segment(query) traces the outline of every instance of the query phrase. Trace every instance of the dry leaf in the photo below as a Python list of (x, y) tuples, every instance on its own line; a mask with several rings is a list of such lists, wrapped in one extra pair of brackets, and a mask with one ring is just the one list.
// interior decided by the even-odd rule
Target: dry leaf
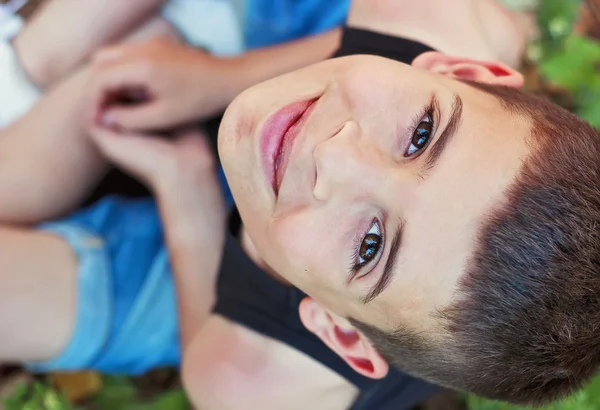
[(51, 374), (51, 379), (54, 386), (64, 394), (72, 402), (77, 402), (90, 397), (97, 393), (102, 387), (102, 378), (97, 372), (77, 372), (75, 373), (55, 373)]

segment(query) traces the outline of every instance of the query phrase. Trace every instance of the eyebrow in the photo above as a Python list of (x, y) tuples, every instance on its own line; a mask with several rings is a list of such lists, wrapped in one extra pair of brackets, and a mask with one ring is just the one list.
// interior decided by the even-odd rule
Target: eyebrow
[(455, 95), (452, 106), (452, 110), (450, 118), (446, 127), (440, 136), (428, 152), (423, 171), (420, 174), (424, 174), (434, 168), (445, 149), (456, 134), (459, 125), (462, 119), (463, 106), (463, 102), (459, 95)]
[(399, 257), (399, 253), (403, 231), (404, 223), (399, 223), (393, 238), (389, 253), (388, 254), (388, 258), (385, 264), (382, 275), (365, 296), (361, 298), (362, 304), (367, 304), (373, 300), (387, 288), (393, 278), (395, 270), (396, 263)]

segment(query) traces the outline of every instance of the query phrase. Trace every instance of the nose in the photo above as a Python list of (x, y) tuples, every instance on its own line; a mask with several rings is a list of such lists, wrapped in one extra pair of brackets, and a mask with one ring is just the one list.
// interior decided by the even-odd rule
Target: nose
[(386, 166), (389, 162), (375, 142), (377, 139), (362, 135), (357, 123), (349, 122), (335, 136), (321, 143), (315, 147), (313, 154), (316, 166), (316, 179), (313, 194), (317, 200), (326, 201), (335, 198), (348, 200), (360, 196), (369, 196), (374, 195), (377, 186), (381, 186), (381, 182), (385, 181), (386, 175)]

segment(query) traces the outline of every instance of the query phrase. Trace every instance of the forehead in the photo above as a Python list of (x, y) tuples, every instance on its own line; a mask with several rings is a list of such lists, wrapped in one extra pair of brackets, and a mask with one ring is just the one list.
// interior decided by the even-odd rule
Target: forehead
[(462, 97), (463, 103), (463, 117), (456, 136), (449, 144), (435, 169), (418, 183), (413, 198), (402, 211), (406, 222), (402, 254), (398, 264), (395, 281), (381, 297), (377, 309), (380, 314), (379, 324), (389, 326), (389, 311), (396, 311), (398, 317), (418, 329), (433, 324), (435, 311), (449, 305), (455, 294), (457, 282), (464, 272), (477, 243), (479, 231), (492, 212), (505, 204), (504, 194), (519, 172), (524, 161), (530, 153), (529, 136), (531, 132), (531, 123), (526, 117), (507, 111), (496, 98), (456, 81), (449, 81), (447, 86)]

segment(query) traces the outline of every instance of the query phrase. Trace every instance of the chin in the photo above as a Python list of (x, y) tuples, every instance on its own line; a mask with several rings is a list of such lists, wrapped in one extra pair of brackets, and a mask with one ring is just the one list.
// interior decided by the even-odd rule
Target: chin
[(242, 104), (237, 103), (237, 99), (229, 105), (224, 114), (221, 121), (218, 133), (218, 149), (220, 158), (225, 162), (226, 159), (234, 154), (241, 138), (248, 135), (249, 130), (244, 127), (243, 114), (244, 112)]
[(235, 151), (237, 144), (237, 139), (233, 132), (232, 126), (229, 126), (230, 121), (223, 117), (219, 130), (218, 135), (218, 153), (222, 163), (225, 171), (228, 171), (228, 159)]

